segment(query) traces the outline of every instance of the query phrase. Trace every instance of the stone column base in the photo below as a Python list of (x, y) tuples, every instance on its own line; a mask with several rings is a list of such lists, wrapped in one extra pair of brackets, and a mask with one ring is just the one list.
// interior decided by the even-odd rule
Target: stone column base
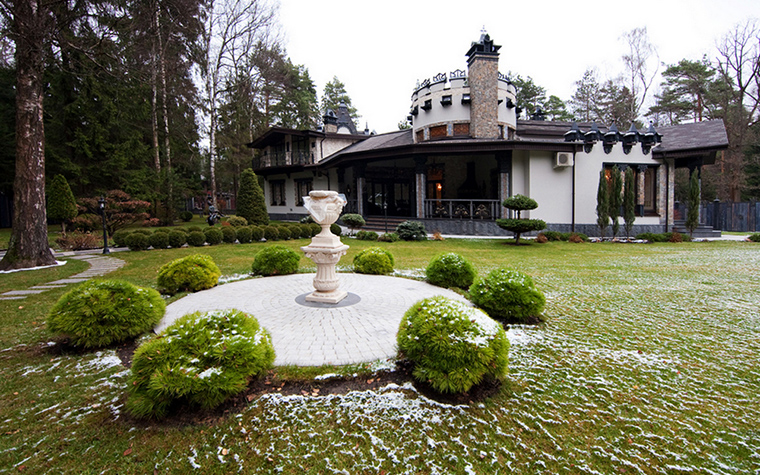
[(334, 304), (338, 303), (347, 297), (348, 293), (345, 291), (339, 289), (331, 292), (323, 292), (315, 291), (305, 297), (305, 300), (311, 302), (325, 303), (330, 304)]

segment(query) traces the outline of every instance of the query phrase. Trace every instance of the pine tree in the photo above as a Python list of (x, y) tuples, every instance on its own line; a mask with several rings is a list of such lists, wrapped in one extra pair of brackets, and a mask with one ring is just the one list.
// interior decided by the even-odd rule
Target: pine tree
[(613, 166), (611, 170), (611, 194), (609, 197), (609, 214), (612, 219), (612, 226), (613, 238), (616, 237), (619, 231), (619, 221), (620, 209), (622, 205), (622, 179), (620, 171), (618, 168)]
[(502, 205), (510, 210), (517, 211), (517, 219), (497, 219), (496, 224), (503, 229), (513, 232), (515, 236), (515, 245), (519, 245), (520, 236), (523, 233), (542, 230), (546, 227), (546, 223), (542, 220), (536, 219), (521, 219), (521, 211), (535, 209), (539, 206), (535, 200), (523, 195), (518, 194), (504, 200)]
[(691, 237), (693, 235), (693, 231), (699, 226), (699, 209), (701, 196), (700, 195), (699, 174), (698, 170), (695, 169), (691, 174), (689, 185), (688, 204), (688, 210), (685, 225)]
[(626, 237), (630, 237), (632, 228), (635, 221), (636, 189), (635, 191), (635, 177), (634, 170), (630, 167), (625, 170), (625, 183), (623, 201), (623, 213), (625, 224)]
[(65, 237), (66, 231), (66, 222), (77, 216), (78, 212), (75, 198), (65, 177), (59, 174), (53, 178), (48, 192), (47, 209), (48, 217), (54, 219), (61, 220), (62, 233)]
[(263, 191), (259, 185), (258, 180), (252, 169), (248, 168), (241, 173), (241, 182), (237, 197), (237, 215), (243, 217), (252, 225), (265, 225), (269, 224), (269, 220)]
[(603, 240), (605, 234), (605, 230), (609, 223), (609, 194), (607, 181), (604, 168), (600, 172), (599, 185), (597, 195), (597, 206), (596, 210), (597, 216), (597, 224), (600, 229), (600, 235)]

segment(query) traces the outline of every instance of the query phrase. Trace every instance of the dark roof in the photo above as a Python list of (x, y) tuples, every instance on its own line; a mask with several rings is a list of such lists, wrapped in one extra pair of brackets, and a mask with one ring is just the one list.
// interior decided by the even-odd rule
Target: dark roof
[(681, 154), (695, 151), (708, 150), (716, 151), (726, 149), (729, 143), (724, 124), (722, 119), (660, 127), (657, 131), (663, 135), (662, 142), (654, 151), (657, 153), (668, 156), (672, 154)]
[(307, 137), (324, 137), (325, 134), (312, 130), (298, 130), (279, 127), (271, 127), (252, 142), (246, 144), (249, 148), (262, 149), (266, 146), (276, 144), (282, 141), (284, 137), (289, 135)]

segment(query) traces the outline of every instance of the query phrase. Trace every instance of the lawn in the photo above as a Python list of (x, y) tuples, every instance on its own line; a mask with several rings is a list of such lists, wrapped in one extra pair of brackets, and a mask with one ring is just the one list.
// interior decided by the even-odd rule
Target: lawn
[[(447, 473), (593, 474), (758, 473), (760, 461), (760, 245), (742, 242), (662, 244), (583, 244), (553, 243), (515, 247), (498, 240), (448, 240), (442, 242), (378, 243), (393, 253), (399, 275), (420, 278), (428, 261), (439, 252), (456, 251), (471, 260), (481, 274), (503, 265), (529, 273), (547, 296), (546, 323), (538, 327), (510, 327), (510, 375), (492, 397), (453, 405), (431, 400), (409, 383), (340, 394), (269, 394), (251, 399), (243, 410), (191, 425), (175, 420), (147, 423), (134, 420), (123, 411), (127, 373), (113, 349), (88, 352), (61, 352), (44, 326), (45, 314), (64, 290), (53, 290), (18, 301), (0, 301), (0, 473), (293, 473)], [(108, 276), (155, 287), (156, 270), (163, 263), (198, 249), (113, 253), (128, 264)], [(264, 243), (206, 247), (228, 279), (246, 275), (254, 255)], [(0, 286), (7, 289), (55, 279), (82, 271), (72, 261), (63, 267), (0, 276)], [(320, 371), (275, 368), (281, 379), (313, 377)], [(340, 263), (346, 272), (355, 253), (371, 244), (345, 238), (351, 249)], [(302, 240), (283, 243), (295, 249), (308, 243)], [(301, 259), (302, 269), (314, 268), (310, 260)], [(365, 369), (356, 378), (373, 378)]]

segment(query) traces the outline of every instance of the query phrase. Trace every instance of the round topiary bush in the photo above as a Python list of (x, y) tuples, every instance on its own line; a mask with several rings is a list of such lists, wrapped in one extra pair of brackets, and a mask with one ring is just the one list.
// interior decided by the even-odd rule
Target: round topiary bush
[(206, 408), (214, 408), (230, 397), (245, 389), (250, 378), (266, 371), (273, 363), (275, 354), (268, 332), (260, 326), (255, 318), (237, 310), (232, 309), (185, 315), (155, 338), (141, 345), (135, 352), (131, 369), (126, 407), (133, 416), (141, 418), (164, 418), (172, 407), (184, 404)]
[(188, 235), (181, 231), (177, 230), (173, 230), (168, 234), (169, 241), (169, 245), (173, 248), (179, 248), (183, 246), (187, 241)]
[(278, 235), (280, 240), (290, 240), (292, 236), (290, 229), (286, 226), (279, 226), (277, 227)]
[(209, 227), (203, 230), (203, 234), (204, 232), (206, 242), (210, 245), (216, 245), (221, 243), (223, 239), (223, 234), (221, 229), (213, 227)]
[(447, 288), (451, 287), (455, 287), (463, 289), (468, 289), (472, 284), (476, 275), (475, 269), (470, 262), (460, 255), (455, 253), (446, 253), (438, 256), (431, 260), (426, 270), (426, 278), (428, 282), (434, 285)]
[(203, 230), (203, 228), (199, 226), (195, 225), (194, 226), (190, 226), (186, 228), (187, 232), (190, 233), (198, 231), (198, 232), (202, 232)]
[(227, 221), (231, 226), (236, 227), (248, 226), (248, 222), (245, 217), (240, 216), (230, 216), (227, 220)]
[(464, 393), (487, 377), (503, 379), (508, 369), (509, 341), (501, 325), (486, 315), (482, 310), (471, 307), (460, 301), (439, 296), (426, 299), (416, 303), (407, 311), (402, 319), (397, 336), (397, 342), (400, 353), (414, 364), (413, 375), (418, 381), (427, 382), (436, 390), (442, 393)]
[(206, 241), (206, 237), (204, 233), (200, 231), (192, 231), (187, 237), (187, 242), (190, 246), (197, 247), (203, 247)]
[(113, 242), (116, 247), (126, 247), (126, 238), (131, 234), (131, 230), (122, 229), (115, 231), (111, 238)]
[(330, 225), (330, 229), (331, 233), (337, 236), (341, 236), (342, 234), (342, 229), (337, 223), (333, 223)]
[(116, 280), (91, 280), (80, 285), (63, 295), (51, 309), (47, 319), (47, 326), (50, 331), (68, 336), (73, 344), (87, 348), (100, 347), (121, 342), (151, 330), (164, 315), (165, 304), (159, 293), (152, 289), (138, 287), (128, 282)]
[(128, 248), (132, 251), (139, 251), (146, 250), (150, 245), (149, 238), (150, 237), (142, 233), (137, 232), (133, 232), (125, 238), (125, 243)]
[(253, 242), (260, 242), (264, 237), (264, 230), (259, 226), (250, 226), (251, 231), (252, 235), (251, 240)]
[(300, 237), (303, 238), (311, 238), (312, 236), (312, 230), (310, 225), (308, 224), (299, 224), (300, 233)]
[(234, 243), (237, 238), (236, 229), (231, 226), (226, 226), (221, 229), (223, 242), (228, 243)]
[(190, 211), (183, 211), (179, 213), (179, 217), (183, 222), (187, 222), (191, 221), (193, 217), (193, 213)]
[(359, 252), (354, 258), (353, 263), (355, 272), (366, 274), (384, 275), (393, 273), (394, 259), (391, 253), (383, 248), (375, 247), (370, 247)]
[(477, 278), (469, 290), (471, 301), (487, 312), (491, 317), (505, 320), (510, 323), (529, 323), (532, 317), (540, 320), (545, 303), (545, 298), (542, 292), (537, 289), (530, 277), (518, 271), (507, 269), (497, 269), (492, 271), (484, 278)]
[(348, 213), (341, 216), (342, 222), (348, 227), (352, 230), (358, 229), (366, 225), (365, 219), (359, 214)]
[(207, 255), (195, 254), (174, 260), (162, 266), (158, 272), (157, 286), (163, 293), (172, 294), (185, 290), (193, 292), (214, 287), (218, 282), (221, 272), (211, 257)]
[(320, 233), (322, 228), (319, 224), (315, 223), (311, 222), (313, 223), (309, 223), (309, 225), (311, 232), (311, 236), (309, 237), (313, 237)]
[(153, 231), (148, 229), (135, 229), (134, 231), (133, 229), (133, 234), (135, 233), (142, 234), (146, 236), (149, 236), (153, 234)]
[(275, 245), (266, 247), (256, 254), (252, 267), (253, 274), (267, 276), (292, 274), (298, 271), (301, 254), (294, 251), (283, 246)]
[(169, 233), (165, 232), (155, 232), (148, 238), (150, 245), (155, 249), (165, 249), (169, 247)]
[(427, 239), (426, 231), (423, 223), (418, 221), (404, 221), (397, 226), (396, 233), (401, 240), (410, 241), (422, 241)]
[(275, 241), (279, 239), (280, 239), (279, 234), (278, 228), (274, 226), (265, 226), (263, 230), (265, 240), (268, 241)]
[(236, 229), (236, 234), (237, 240), (241, 243), (251, 243), (252, 233), (250, 226), (243, 226)]

